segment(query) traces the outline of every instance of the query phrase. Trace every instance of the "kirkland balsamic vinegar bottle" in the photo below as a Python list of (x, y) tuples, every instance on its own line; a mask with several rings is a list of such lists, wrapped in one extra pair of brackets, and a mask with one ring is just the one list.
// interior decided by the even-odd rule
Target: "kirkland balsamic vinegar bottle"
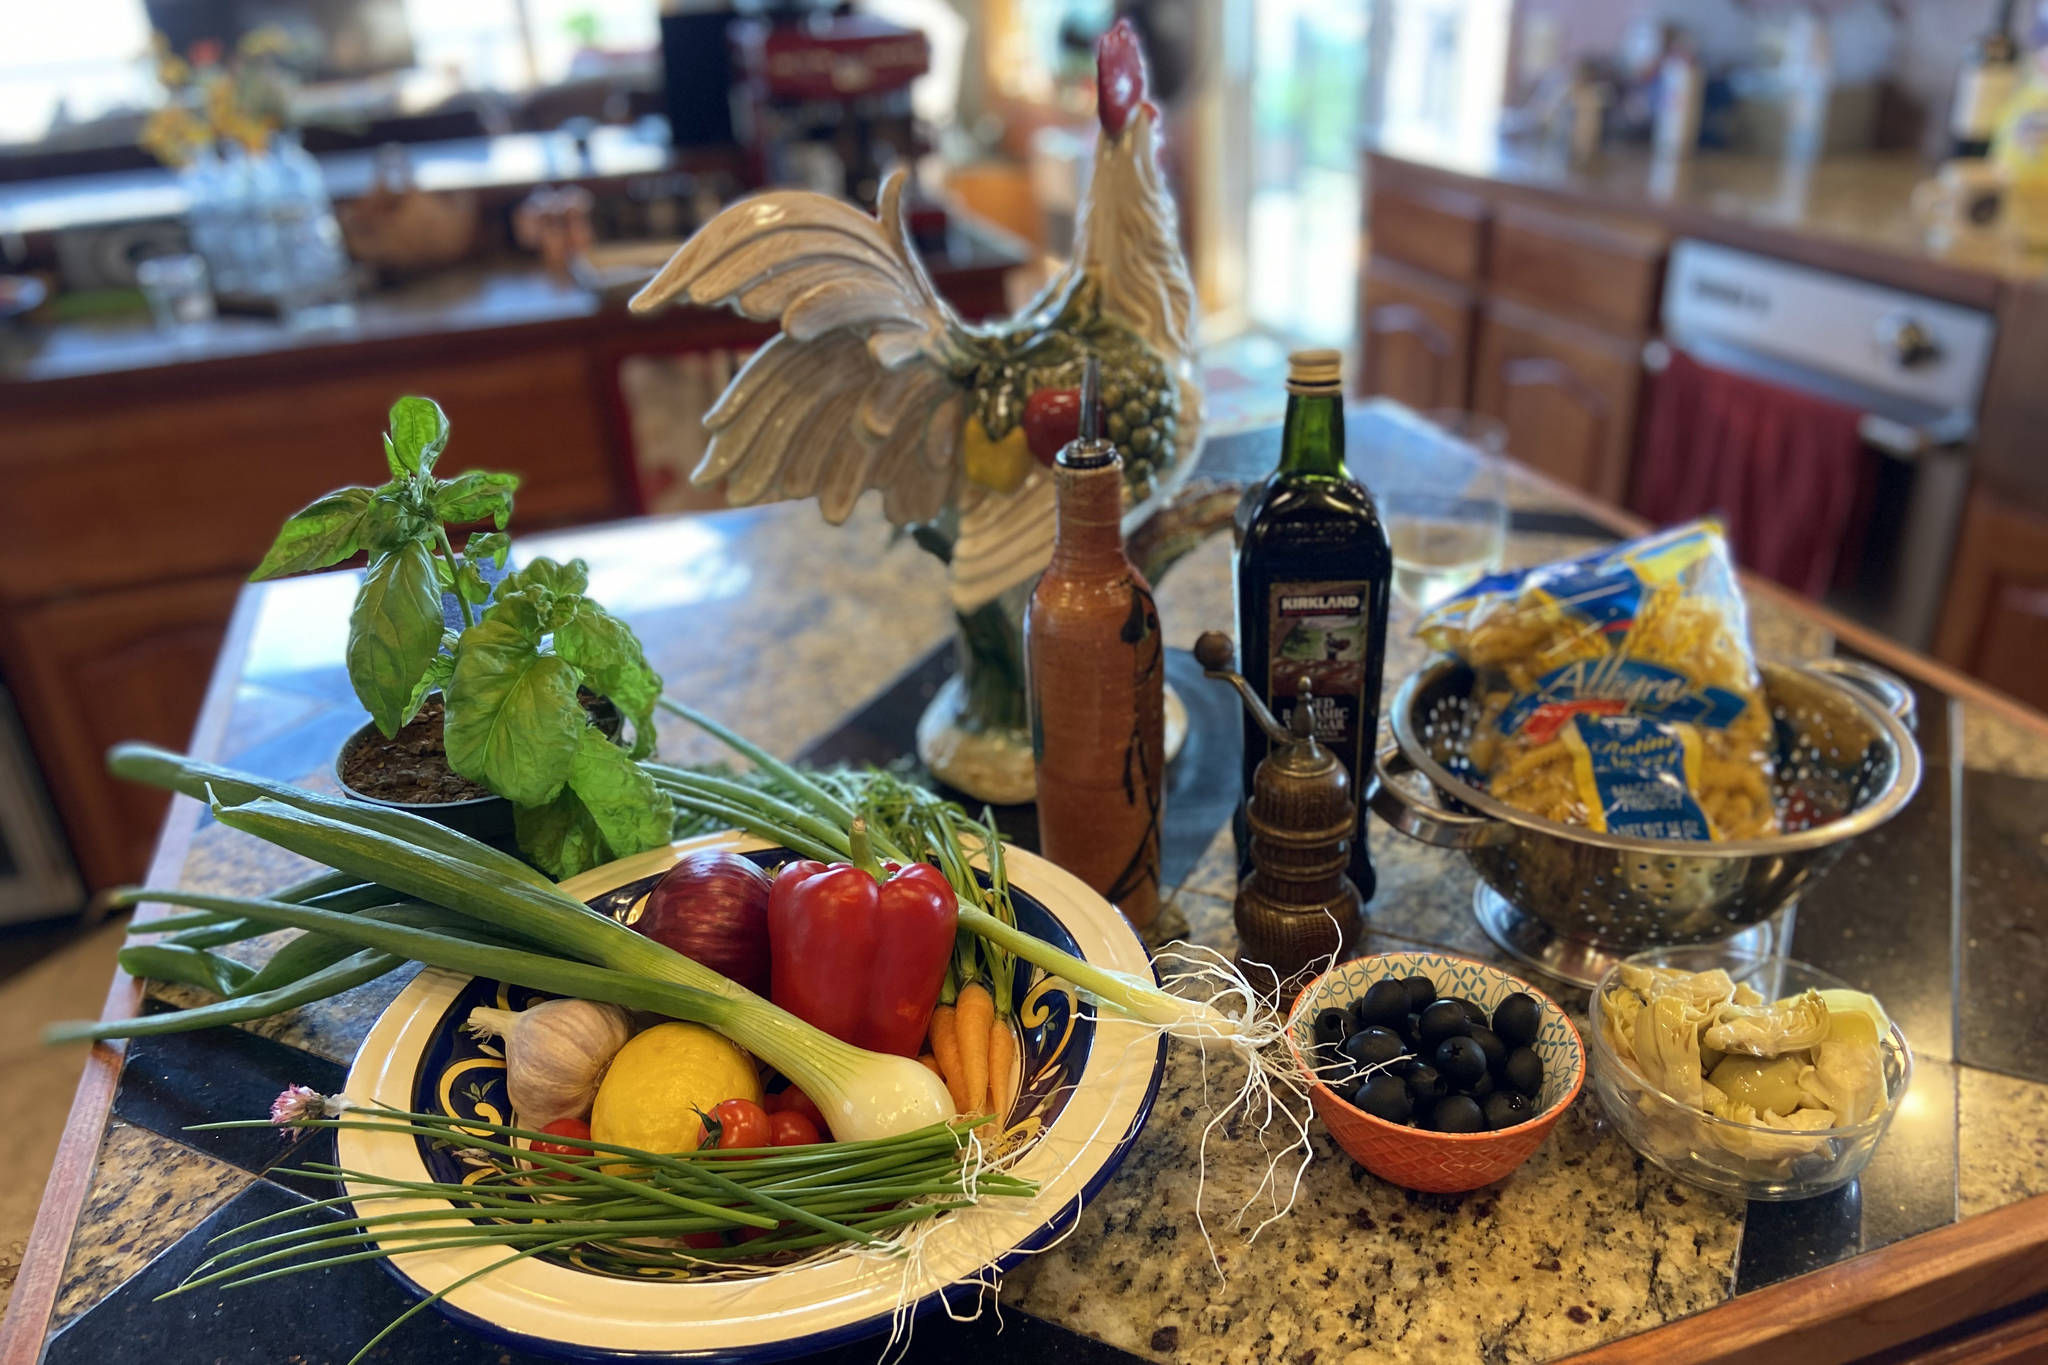
[[(1393, 563), (1388, 540), (1372, 497), (1346, 470), (1340, 358), (1335, 350), (1306, 350), (1291, 354), (1280, 463), (1274, 475), (1249, 489), (1237, 515), (1234, 585), (1238, 628), (1239, 670), (1284, 727), (1289, 726), (1303, 680), (1310, 682), (1315, 738), (1337, 754), (1351, 775), (1354, 804), (1369, 788), (1376, 736)], [(1351, 846), (1350, 876), (1362, 900), (1371, 900), (1376, 885), (1362, 820)], [(1249, 797), (1256, 768), (1268, 750), (1266, 732), (1248, 717), (1244, 727), (1243, 789)]]

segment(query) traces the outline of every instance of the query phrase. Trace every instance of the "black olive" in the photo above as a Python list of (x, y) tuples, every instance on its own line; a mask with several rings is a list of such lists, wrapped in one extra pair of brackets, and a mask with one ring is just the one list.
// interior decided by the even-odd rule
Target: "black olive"
[(1488, 1070), (1497, 1076), (1509, 1050), (1492, 1030), (1482, 1025), (1474, 1025), (1467, 1035), (1479, 1045), (1486, 1058)]
[(1422, 1012), (1417, 1027), (1417, 1040), (1428, 1051), (1432, 1051), (1446, 1039), (1463, 1036), (1471, 1024), (1455, 1001), (1435, 1001)]
[(1367, 1113), (1392, 1123), (1403, 1123), (1412, 1116), (1412, 1104), (1404, 1083), (1391, 1075), (1376, 1075), (1366, 1080), (1356, 1091), (1351, 1100), (1352, 1104)]
[(1497, 1086), (1492, 1074), (1488, 1073), (1482, 1074), (1479, 1078), (1463, 1088), (1463, 1092), (1475, 1100), (1483, 1102), (1491, 1095), (1496, 1092)]
[(1533, 1046), (1540, 1032), (1541, 1020), (1540, 1007), (1532, 996), (1521, 991), (1507, 996), (1493, 1014), (1492, 1029), (1510, 1049)]
[(1425, 1063), (1417, 1065), (1405, 1078), (1407, 1089), (1417, 1108), (1427, 1108), (1450, 1094), (1450, 1084), (1436, 1068)]
[(1386, 1071), (1394, 1076), (1404, 1078), (1425, 1065), (1419, 1057), (1411, 1054), (1398, 1057), (1386, 1066)]
[(1484, 1119), (1489, 1129), (1501, 1129), (1517, 1125), (1534, 1116), (1534, 1108), (1528, 1098), (1520, 1094), (1508, 1091), (1497, 1091), (1486, 1098), (1482, 1107)]
[(1450, 1133), (1473, 1133), (1481, 1131), (1485, 1122), (1483, 1112), (1479, 1103), (1465, 1096), (1453, 1095), (1437, 1103), (1429, 1114), (1427, 1126), (1434, 1131)]
[(1357, 1066), (1375, 1066), (1387, 1063), (1404, 1054), (1407, 1050), (1398, 1036), (1389, 1029), (1375, 1026), (1359, 1030), (1346, 1039), (1342, 1047), (1343, 1055)]
[(1401, 983), (1408, 996), (1408, 1010), (1413, 1013), (1419, 1013), (1437, 998), (1437, 992), (1434, 983), (1428, 976), (1417, 975), (1403, 979)]
[(1318, 1044), (1340, 1044), (1350, 1031), (1345, 1011), (1335, 1006), (1321, 1010), (1315, 1017), (1313, 1037)]
[(1451, 1037), (1443, 1040), (1433, 1054), (1433, 1064), (1454, 1089), (1465, 1089), (1488, 1074), (1485, 1057), (1478, 1044), (1468, 1037)]
[(1514, 1090), (1533, 1099), (1541, 1094), (1543, 1082), (1543, 1068), (1540, 1056), (1530, 1047), (1516, 1047), (1508, 1053), (1500, 1073), (1502, 1082)]
[(1316, 1069), (1317, 1078), (1324, 1084), (1335, 1090), (1342, 1092), (1355, 1085), (1358, 1067), (1340, 1055), (1319, 1065)]
[(1469, 998), (1455, 997), (1455, 1002), (1463, 1012), (1469, 1023), (1476, 1026), (1487, 1026), (1490, 1018), (1484, 1008)]
[(1406, 991), (1398, 981), (1382, 980), (1373, 983), (1352, 1006), (1352, 1017), (1359, 1028), (1377, 1026), (1397, 1029), (1409, 1013)]

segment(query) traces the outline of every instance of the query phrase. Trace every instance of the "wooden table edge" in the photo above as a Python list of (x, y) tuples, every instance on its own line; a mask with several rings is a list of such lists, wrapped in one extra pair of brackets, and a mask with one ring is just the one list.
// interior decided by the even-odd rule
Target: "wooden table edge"
[[(90, 1188), (125, 1055), (125, 1041), (94, 1043), (89, 1051), (21, 1263), (5, 1319), (0, 1321), (0, 1365), (34, 1365), (43, 1352), (76, 1226)], [(239, 596), (194, 729), (190, 752), (209, 757), (221, 751), (242, 668), (258, 616), (258, 595), (245, 589)], [(203, 809), (192, 797), (174, 796), (147, 873), (149, 885), (173, 885), (180, 879)], [(102, 1020), (128, 1019), (141, 1011), (142, 983), (116, 967), (100, 1016)], [(144, 906), (136, 911), (138, 917), (164, 909)]]
[(1915, 1339), (2048, 1291), (2048, 1194), (2042, 1194), (1892, 1244), (1855, 1258), (1753, 1291), (1719, 1305), (1568, 1358), (1575, 1365), (1735, 1365), (1760, 1360), (1798, 1360), (1801, 1365), (1838, 1365)]

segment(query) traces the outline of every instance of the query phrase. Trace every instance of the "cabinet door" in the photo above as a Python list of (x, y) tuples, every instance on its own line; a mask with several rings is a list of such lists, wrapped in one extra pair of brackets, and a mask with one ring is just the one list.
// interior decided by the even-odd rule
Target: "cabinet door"
[(2048, 708), (2048, 516), (2019, 509), (1980, 486), (1973, 494), (1966, 513), (1939, 630), (1937, 653), (1943, 660), (2038, 708)]
[(188, 744), (242, 579), (228, 575), (58, 601), (16, 613), (9, 622), (6, 665), (28, 732), (85, 878), (95, 889), (142, 878), (168, 802), (163, 792), (114, 779), (104, 769), (107, 748), (126, 739), (144, 740), (181, 750)]
[(1363, 280), (1360, 313), (1362, 360), (1356, 391), (1362, 395), (1382, 395), (1419, 409), (1464, 407), (1466, 403), (1473, 311), (1471, 295), (1458, 287), (1375, 257)]
[(1501, 300), (1489, 301), (1482, 322), (1473, 392), (1473, 407), (1504, 422), (1508, 454), (1544, 474), (1617, 504), (1627, 484), (1640, 373), (1640, 351), (1632, 341), (1554, 319)]

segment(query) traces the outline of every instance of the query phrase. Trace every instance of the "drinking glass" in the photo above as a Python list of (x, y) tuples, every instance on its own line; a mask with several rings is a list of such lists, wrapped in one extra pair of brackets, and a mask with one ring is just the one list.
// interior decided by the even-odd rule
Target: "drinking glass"
[(1497, 420), (1482, 415), (1457, 411), (1434, 411), (1416, 415), (1378, 460), (1378, 480), (1370, 483), (1390, 538), (1395, 567), (1393, 590), (1418, 611), (1428, 611), (1502, 566), (1508, 522), (1501, 457), (1505, 449), (1505, 430)]
[(155, 257), (139, 262), (135, 270), (136, 281), (144, 294), (159, 330), (175, 333), (203, 325), (215, 316), (215, 303), (209, 288), (205, 261), (197, 254), (175, 254)]

